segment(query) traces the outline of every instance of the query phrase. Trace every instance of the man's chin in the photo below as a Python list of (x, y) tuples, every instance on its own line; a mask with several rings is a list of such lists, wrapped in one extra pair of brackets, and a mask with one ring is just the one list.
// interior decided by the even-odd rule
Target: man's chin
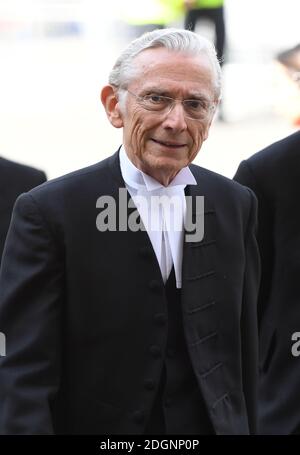
[(143, 171), (155, 179), (161, 182), (162, 175), (168, 178), (172, 177), (173, 179), (179, 171), (186, 165), (175, 160), (163, 160), (157, 159), (146, 162), (143, 167)]

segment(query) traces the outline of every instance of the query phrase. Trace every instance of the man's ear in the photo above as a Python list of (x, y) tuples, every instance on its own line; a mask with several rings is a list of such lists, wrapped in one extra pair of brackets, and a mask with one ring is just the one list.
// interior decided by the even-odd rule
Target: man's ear
[(103, 87), (101, 91), (101, 100), (109, 120), (114, 127), (119, 128), (123, 127), (123, 120), (119, 105), (119, 104), (115, 89), (110, 85), (108, 85)]

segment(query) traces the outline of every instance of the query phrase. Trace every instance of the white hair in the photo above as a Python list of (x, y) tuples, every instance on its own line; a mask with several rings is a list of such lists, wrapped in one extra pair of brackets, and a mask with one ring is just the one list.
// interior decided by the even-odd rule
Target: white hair
[(171, 51), (178, 52), (194, 56), (199, 55), (206, 55), (210, 62), (213, 70), (214, 77), (213, 84), (216, 98), (220, 98), (221, 90), (221, 68), (219, 63), (214, 45), (207, 39), (191, 31), (180, 29), (171, 28), (167, 29), (159, 29), (144, 34), (130, 43), (121, 54), (115, 63), (109, 75), (109, 83), (117, 88), (119, 91), (127, 87), (129, 82), (138, 74), (132, 63), (135, 57), (143, 51), (152, 48), (165, 48)]

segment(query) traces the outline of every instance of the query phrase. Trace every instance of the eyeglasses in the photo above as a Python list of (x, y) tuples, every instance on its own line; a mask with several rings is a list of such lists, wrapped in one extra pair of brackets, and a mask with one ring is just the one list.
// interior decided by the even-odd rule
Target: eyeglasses
[(183, 105), (185, 117), (194, 120), (203, 120), (207, 118), (211, 112), (215, 110), (216, 106), (216, 103), (209, 102), (205, 100), (195, 99), (185, 99), (183, 100), (161, 95), (156, 93), (153, 93), (142, 96), (137, 95), (133, 93), (127, 89), (125, 89), (127, 92), (136, 98), (138, 103), (145, 109), (152, 112), (162, 113), (166, 115), (170, 113), (177, 101)]

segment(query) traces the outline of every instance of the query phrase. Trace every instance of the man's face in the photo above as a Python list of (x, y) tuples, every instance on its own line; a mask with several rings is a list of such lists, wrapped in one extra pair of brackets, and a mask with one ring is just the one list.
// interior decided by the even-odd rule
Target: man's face
[[(127, 96), (124, 108), (120, 112), (125, 148), (132, 162), (141, 170), (167, 186), (170, 182), (181, 169), (193, 161), (207, 136), (213, 115), (211, 110), (205, 119), (198, 120), (186, 118), (183, 105), (177, 101), (169, 113), (148, 111), (132, 93), (127, 92)], [(163, 47), (156, 49), (148, 49), (142, 52), (134, 59), (133, 64), (137, 74), (127, 87), (129, 91), (138, 96), (157, 94), (166, 96), (181, 100), (188, 99), (198, 99), (206, 101), (210, 104), (214, 103), (213, 76), (211, 65), (206, 56), (188, 56), (181, 53), (169, 51)]]

